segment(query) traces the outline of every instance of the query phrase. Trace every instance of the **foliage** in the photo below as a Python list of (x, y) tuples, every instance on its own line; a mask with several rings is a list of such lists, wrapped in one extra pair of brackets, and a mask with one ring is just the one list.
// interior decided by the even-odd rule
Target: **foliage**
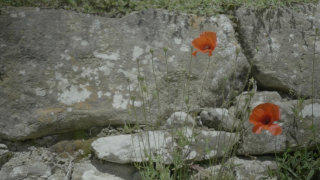
[(277, 157), (277, 160), (279, 168), (275, 171), (270, 173), (281, 179), (316, 179), (320, 177), (320, 154), (319, 149), (309, 150), (305, 148), (302, 149), (297, 151), (289, 150), (287, 151), (279, 157)]

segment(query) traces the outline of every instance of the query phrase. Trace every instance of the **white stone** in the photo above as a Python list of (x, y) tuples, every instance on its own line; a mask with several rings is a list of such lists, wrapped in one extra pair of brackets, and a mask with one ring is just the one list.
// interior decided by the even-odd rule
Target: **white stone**
[[(303, 109), (301, 113), (302, 113), (302, 117), (304, 118), (308, 116), (312, 116), (312, 104), (307, 104), (309, 105), (306, 105)], [(313, 115), (316, 117), (320, 117), (320, 104), (318, 103), (314, 103), (313, 106)]]
[(82, 40), (80, 44), (82, 45), (80, 46), (88, 46), (89, 45), (88, 41)]
[(189, 115), (187, 113), (183, 112), (176, 112), (172, 114), (167, 120), (167, 125), (171, 127), (175, 127), (187, 125), (188, 126), (195, 126), (196, 124), (195, 120)]
[(84, 172), (82, 176), (82, 180), (123, 180), (123, 179), (110, 174), (104, 174), (103, 176), (101, 175), (96, 175), (94, 170), (88, 170)]
[(37, 88), (35, 89), (36, 93), (37, 96), (42, 96), (42, 97), (46, 95), (46, 91), (45, 90), (40, 88)]
[(96, 51), (92, 54), (97, 58), (99, 58), (105, 60), (118, 60), (120, 56), (118, 52), (117, 53), (113, 52), (107, 54), (99, 53)]
[(102, 91), (98, 91), (97, 94), (98, 98), (101, 98), (103, 94)]
[(137, 46), (134, 46), (134, 47), (132, 55), (134, 61), (138, 60), (136, 59), (138, 58), (144, 53), (143, 49)]
[(180, 38), (174, 38), (174, 40), (175, 44), (180, 45), (182, 41)]

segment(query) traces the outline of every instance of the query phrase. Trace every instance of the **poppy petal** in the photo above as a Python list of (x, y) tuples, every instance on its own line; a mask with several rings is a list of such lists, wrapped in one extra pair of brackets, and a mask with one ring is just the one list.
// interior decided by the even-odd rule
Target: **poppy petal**
[(209, 40), (212, 48), (212, 50), (214, 50), (217, 44), (217, 37), (215, 32), (204, 32), (203, 35), (204, 36)]
[(254, 108), (249, 118), (249, 122), (250, 122), (255, 125), (260, 124), (260, 121), (263, 117), (265, 113), (263, 109), (257, 108), (258, 106), (255, 108)]
[(215, 48), (217, 45), (217, 40), (216, 33), (214, 32), (204, 32), (200, 34), (200, 36), (192, 41), (192, 45), (199, 51), (203, 53), (208, 53), (209, 51), (209, 56), (212, 56), (212, 52)]
[(277, 124), (272, 124), (268, 129), (268, 130), (272, 135), (277, 136), (275, 135), (280, 135), (282, 132), (282, 128)]
[(260, 106), (264, 109), (267, 114), (271, 117), (271, 121), (274, 122), (274, 121), (278, 121), (280, 118), (279, 106), (276, 105), (271, 103), (265, 103)]
[(197, 38), (192, 41), (192, 45), (196, 48), (200, 50), (204, 49), (204, 48), (208, 43), (207, 39), (202, 37), (198, 38)]
[(279, 106), (273, 104), (272, 109), (272, 119), (273, 123), (274, 121), (278, 121), (280, 119), (280, 115)]
[(257, 125), (253, 127), (252, 130), (253, 133), (260, 134), (262, 130), (262, 127), (258, 125)]

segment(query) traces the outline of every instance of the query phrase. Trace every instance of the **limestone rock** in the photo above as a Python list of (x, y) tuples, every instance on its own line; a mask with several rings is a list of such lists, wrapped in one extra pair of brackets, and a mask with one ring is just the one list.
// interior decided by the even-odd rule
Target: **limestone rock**
[(228, 109), (222, 108), (207, 108), (200, 113), (200, 116), (202, 124), (210, 128), (214, 128), (215, 130), (234, 131), (239, 131), (239, 121), (234, 119), (234, 117), (229, 115), (229, 113)]
[(92, 147), (97, 157), (106, 161), (118, 163), (143, 162), (151, 159), (151, 160), (156, 161), (160, 159), (162, 163), (168, 164), (172, 163), (173, 156), (179, 154), (183, 160), (201, 160), (218, 157), (225, 155), (239, 139), (237, 134), (219, 131), (193, 130), (189, 128), (181, 128), (179, 129), (175, 129), (171, 131), (151, 131), (130, 135), (123, 135), (111, 136), (98, 139), (92, 143)]
[(195, 175), (193, 177), (194, 180), (205, 179), (214, 177), (220, 179), (223, 177), (227, 179), (245, 180), (250, 179), (250, 180), (271, 179), (275, 179), (277, 178), (272, 178), (268, 176), (268, 170), (274, 170), (277, 168), (277, 164), (275, 161), (265, 160), (258, 160), (260, 159), (254, 160), (243, 159), (236, 157), (232, 157), (226, 162), (221, 165), (217, 165), (206, 168), (199, 172)]
[(0, 169), (2, 165), (8, 161), (9, 161), (10, 157), (11, 159), (12, 153), (13, 152), (10, 152), (5, 144), (0, 144)]
[[(218, 15), (206, 18), (183, 14), (177, 14), (162, 10), (147, 10), (133, 13), (121, 18), (109, 18), (56, 9), (22, 8), (5, 7), (0, 16), (0, 72), (0, 138), (15, 140), (20, 140), (96, 126), (119, 125), (126, 123), (144, 122), (145, 117), (150, 117), (147, 122), (165, 121), (168, 112), (192, 110), (204, 105), (217, 106), (221, 104), (223, 99), (233, 98), (244, 86), (249, 67), (245, 57), (239, 48), (231, 22), (225, 15)], [(197, 57), (190, 60), (191, 51), (190, 46), (193, 39), (199, 36), (201, 31), (216, 31), (218, 38), (218, 45), (208, 63), (208, 56), (199, 53)], [(144, 110), (150, 112), (150, 116), (144, 114)], [(163, 48), (167, 49), (166, 55)]]
[(134, 177), (134, 175), (136, 171), (134, 167), (127, 165), (123, 165), (111, 163), (106, 163), (100, 164), (102, 163), (94, 162), (94, 163), (88, 160), (84, 160), (74, 164), (72, 178), (73, 179), (89, 180), (96, 179), (121, 180), (128, 179), (137, 180), (140, 178), (138, 177)]
[(236, 11), (236, 15), (239, 20), (239, 26), (241, 37), (244, 46), (250, 61), (253, 66), (253, 75), (261, 86), (274, 90), (278, 90), (289, 93), (290, 92), (297, 96), (305, 96), (310, 97), (312, 94), (312, 78), (313, 60), (314, 62), (314, 80), (315, 98), (320, 98), (320, 67), (319, 58), (320, 44), (319, 31), (317, 37), (315, 33), (320, 26), (320, 3), (316, 4), (311, 4), (297, 5), (292, 8), (285, 7), (279, 8), (273, 8), (261, 10), (256, 10), (245, 7), (240, 8)]
[[(236, 114), (242, 114), (243, 138), (238, 150), (238, 154), (245, 155), (258, 155), (285, 151), (288, 148), (307, 147), (311, 147), (315, 145), (314, 143), (319, 143), (320, 131), (320, 100), (318, 99), (310, 100), (312, 99), (302, 100), (290, 100), (282, 99), (278, 93), (265, 91), (263, 92), (259, 92), (252, 94), (245, 92), (236, 98), (239, 100), (239, 108), (231, 107), (229, 111)], [(258, 105), (267, 102), (278, 105), (280, 109), (280, 120), (276, 122), (281, 126), (283, 131), (281, 135), (275, 136), (271, 135), (267, 130), (263, 130), (261, 134), (256, 134), (252, 133), (253, 125), (249, 121), (249, 116), (253, 108)], [(313, 118), (312, 119), (312, 113), (313, 111)], [(234, 110), (238, 108), (238, 111)]]
[(169, 127), (174, 128), (186, 126), (193, 127), (196, 125), (196, 121), (188, 114), (184, 112), (175, 112), (167, 119), (166, 126)]

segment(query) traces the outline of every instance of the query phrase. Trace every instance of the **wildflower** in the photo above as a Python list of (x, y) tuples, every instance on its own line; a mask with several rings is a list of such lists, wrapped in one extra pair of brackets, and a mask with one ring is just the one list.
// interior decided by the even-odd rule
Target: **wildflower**
[(201, 36), (197, 38), (192, 41), (192, 44), (197, 50), (192, 53), (192, 55), (196, 56), (196, 53), (200, 51), (200, 52), (205, 53), (209, 52), (209, 56), (212, 56), (212, 52), (215, 48), (217, 45), (217, 39), (216, 32), (204, 32), (199, 35)]
[(253, 133), (260, 134), (262, 130), (263, 129), (267, 130), (273, 135), (279, 135), (283, 132), (282, 131), (281, 127), (277, 124), (273, 124), (273, 122), (277, 121), (280, 119), (280, 115), (279, 108), (277, 105), (270, 103), (266, 103), (258, 105), (254, 108), (249, 118), (250, 124), (251, 122), (254, 126), (252, 130)]

